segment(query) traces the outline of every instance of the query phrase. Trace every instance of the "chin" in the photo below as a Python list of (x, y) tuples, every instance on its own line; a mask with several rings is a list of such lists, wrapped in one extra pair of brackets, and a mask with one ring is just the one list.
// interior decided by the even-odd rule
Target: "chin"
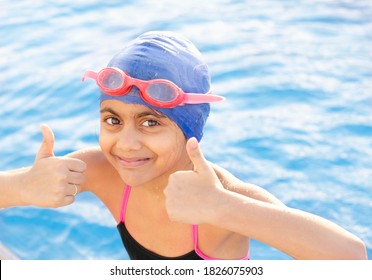
[(147, 183), (152, 180), (144, 178), (144, 176), (133, 174), (129, 174), (133, 172), (131, 172), (121, 171), (123, 172), (119, 172), (119, 174), (122, 180), (127, 184), (133, 187), (143, 185)]
[(167, 184), (168, 180), (170, 174), (166, 173), (160, 174), (150, 174), (150, 172), (136, 172), (124, 170), (120, 170), (119, 174), (122, 180), (127, 184), (133, 187), (142, 186), (155, 186), (159, 187), (164, 186), (164, 188)]

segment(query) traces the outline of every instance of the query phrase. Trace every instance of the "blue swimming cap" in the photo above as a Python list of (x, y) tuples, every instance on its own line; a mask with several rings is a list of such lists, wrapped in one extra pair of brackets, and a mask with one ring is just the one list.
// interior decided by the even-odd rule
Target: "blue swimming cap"
[[(133, 40), (109, 62), (108, 67), (118, 67), (133, 77), (141, 80), (164, 79), (172, 81), (186, 93), (199, 93), (203, 94), (208, 92), (210, 88), (210, 76), (207, 65), (203, 59), (201, 54), (191, 41), (186, 38), (174, 32), (152, 31), (143, 34)], [(210, 106), (208, 103), (198, 104), (187, 104), (171, 108), (159, 108), (147, 103), (140, 97), (138, 88), (133, 86), (128, 94), (121, 96), (111, 96), (101, 92), (100, 100), (118, 100), (130, 104), (141, 104), (149, 107), (163, 114), (176, 123), (183, 132), (187, 139), (194, 137), (199, 141), (201, 140), (204, 126), (210, 111)]]

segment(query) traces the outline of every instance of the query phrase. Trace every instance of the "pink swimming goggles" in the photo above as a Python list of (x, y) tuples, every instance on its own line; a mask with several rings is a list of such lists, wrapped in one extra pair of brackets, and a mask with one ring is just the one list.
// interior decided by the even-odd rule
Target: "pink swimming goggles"
[(119, 68), (113, 67), (107, 67), (97, 73), (88, 69), (82, 78), (82, 82), (87, 78), (94, 79), (101, 90), (108, 95), (119, 96), (127, 94), (130, 90), (132, 86), (136, 86), (140, 91), (141, 97), (148, 103), (155, 106), (163, 108), (171, 108), (185, 104), (196, 104), (216, 102), (224, 100), (224, 97), (216, 95), (212, 95), (212, 90), (204, 94), (192, 93), (186, 93), (174, 83), (168, 80), (162, 79), (155, 79), (146, 81), (134, 78), (130, 76)]

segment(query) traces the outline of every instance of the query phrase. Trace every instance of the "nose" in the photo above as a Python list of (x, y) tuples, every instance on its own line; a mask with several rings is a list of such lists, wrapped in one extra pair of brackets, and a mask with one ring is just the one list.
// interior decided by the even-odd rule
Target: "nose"
[(116, 147), (122, 151), (126, 152), (140, 150), (142, 147), (141, 136), (139, 131), (132, 125), (124, 125), (123, 128), (117, 136)]

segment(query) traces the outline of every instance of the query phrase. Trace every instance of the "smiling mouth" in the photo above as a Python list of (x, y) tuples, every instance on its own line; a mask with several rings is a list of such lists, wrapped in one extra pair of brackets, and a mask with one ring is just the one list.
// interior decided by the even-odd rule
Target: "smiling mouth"
[(144, 165), (150, 161), (150, 158), (137, 157), (133, 158), (128, 158), (117, 156), (116, 155), (117, 160), (120, 164), (122, 166), (132, 168), (139, 167)]

